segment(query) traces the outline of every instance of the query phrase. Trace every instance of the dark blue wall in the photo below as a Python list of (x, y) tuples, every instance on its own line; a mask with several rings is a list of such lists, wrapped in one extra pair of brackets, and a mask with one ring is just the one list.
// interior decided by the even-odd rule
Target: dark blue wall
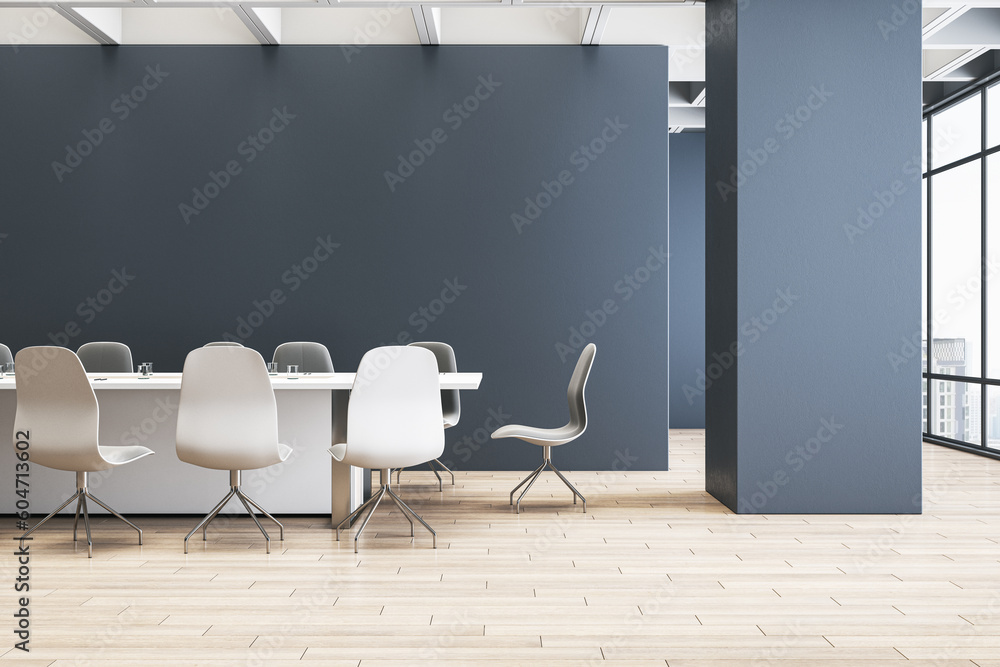
[[(920, 161), (921, 31), (919, 12), (885, 35), (879, 25), (891, 22), (896, 4), (887, 0), (777, 0), (758, 2), (720, 0), (708, 3), (708, 24), (723, 28), (709, 45), (707, 72), (712, 93), (707, 120), (707, 210), (708, 284), (706, 365), (718, 364), (720, 375), (709, 390), (707, 408), (707, 489), (740, 513), (919, 513), (921, 488), (920, 367), (892, 368), (888, 355), (920, 330), (921, 198), (919, 184), (908, 186), (877, 223), (853, 241), (844, 231), (858, 212)], [(721, 361), (734, 344), (742, 346), (731, 368)]]
[(4, 134), (0, 186), (0, 282), (6, 286), (0, 341), (17, 348), (56, 340), (74, 348), (90, 340), (121, 340), (158, 370), (179, 370), (187, 350), (231, 333), (268, 357), (285, 340), (316, 340), (329, 345), (336, 367), (353, 371), (365, 350), (379, 344), (419, 338), (452, 342), (462, 369), (484, 371), (482, 389), (464, 394), (462, 423), (448, 432), (444, 459), (459, 469), (532, 469), (540, 461), (540, 449), (517, 441), (488, 441), (488, 432), (505, 422), (559, 427), (568, 418), (565, 391), (579, 349), (592, 340), (599, 347), (587, 395), (593, 418), (585, 437), (558, 452), (559, 465), (567, 469), (667, 468), (667, 269), (657, 257), (667, 242), (667, 50), (663, 48), (369, 47), (347, 59), (339, 47), (25, 47), (0, 50), (0, 89), (9, 93), (0, 113)]
[(670, 428), (705, 428), (705, 404), (703, 384), (698, 383), (704, 371), (705, 341), (705, 133), (683, 133), (670, 135), (670, 314), (669, 327), (670, 349)]

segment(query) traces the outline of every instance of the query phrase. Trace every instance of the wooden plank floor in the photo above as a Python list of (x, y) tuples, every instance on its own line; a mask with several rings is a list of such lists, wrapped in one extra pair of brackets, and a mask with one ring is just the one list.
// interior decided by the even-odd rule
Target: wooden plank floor
[[(261, 536), (245, 516), (226, 521), (184, 555), (181, 542), (194, 519), (139, 517), (147, 542), (140, 548), (128, 528), (102, 517), (96, 522), (94, 559), (72, 545), (67, 519), (41, 530), (31, 548), (31, 654), (13, 650), (14, 562), (7, 546), (3, 553), (0, 660), (32, 665), (395, 665), (414, 664), (667, 665), (671, 667), (888, 665), (1000, 667), (1000, 462), (924, 444), (925, 512), (919, 516), (734, 516), (705, 492), (703, 434), (699, 431), (673, 431), (670, 472), (569, 473), (590, 502), (585, 515), (550, 472), (533, 487), (521, 516), (507, 506), (507, 494), (524, 473), (458, 473), (456, 485), (439, 494), (430, 472), (404, 472), (401, 494), (438, 530), (438, 550), (418, 525), (415, 540), (398, 512), (380, 508), (355, 556), (350, 539), (338, 543), (325, 519), (288, 518), (285, 539), (266, 556)], [(12, 520), (4, 516), (1, 536), (11, 546)]]

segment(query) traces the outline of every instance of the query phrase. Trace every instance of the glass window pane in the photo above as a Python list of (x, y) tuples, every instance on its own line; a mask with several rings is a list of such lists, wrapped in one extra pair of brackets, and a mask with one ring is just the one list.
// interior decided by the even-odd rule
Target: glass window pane
[[(928, 165), (927, 164), (927, 150), (928, 128), (928, 123), (926, 117), (922, 122), (922, 148), (920, 156), (922, 168), (922, 172), (926, 173)], [(997, 108), (1000, 108), (999, 104)]]
[(989, 377), (1000, 379), (1000, 154), (995, 154), (987, 159), (987, 242), (986, 265), (987, 287), (987, 372)]
[(933, 115), (932, 168), (937, 168), (981, 151), (982, 113), (980, 92), (958, 103), (947, 108)]
[[(927, 290), (928, 285), (927, 282), (927, 183), (928, 179), (924, 178), (922, 181), (922, 230), (921, 234), (922, 252), (922, 267), (921, 282), (922, 304), (921, 322), (922, 340), (927, 341), (927, 301), (928, 297)], [(926, 372), (926, 357), (924, 357), (924, 363), (923, 372)]]
[(981, 386), (961, 382), (941, 381), (934, 381), (936, 395), (939, 396), (938, 405), (931, 415), (930, 433), (973, 444), (981, 444)]
[(988, 386), (988, 421), (987, 425), (988, 429), (987, 447), (1000, 450), (1000, 387), (992, 386)]
[(981, 375), (982, 344), (981, 281), (981, 181), (980, 160), (932, 176), (930, 185), (932, 196), (932, 252), (931, 261), (933, 324), (932, 364), (935, 372), (976, 377)]
[(987, 126), (988, 148), (1000, 144), (1000, 84), (989, 87), (987, 94)]

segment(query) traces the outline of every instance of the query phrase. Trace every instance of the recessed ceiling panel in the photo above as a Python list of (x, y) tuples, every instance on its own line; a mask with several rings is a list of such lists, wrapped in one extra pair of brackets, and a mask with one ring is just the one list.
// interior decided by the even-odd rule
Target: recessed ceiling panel
[(395, 5), (391, 7), (351, 8), (331, 7), (310, 9), (285, 7), (282, 11), (282, 44), (330, 44), (353, 45), (361, 47), (371, 44), (420, 44), (410, 7)]
[(160, 7), (122, 9), (122, 24), (123, 44), (259, 44), (257, 40), (229, 7), (199, 8)]
[(52, 44), (98, 44), (95, 40), (50, 8), (46, 7), (24, 7), (20, 8), (0, 8), (0, 44), (20, 46)]
[(580, 44), (585, 20), (590, 13), (590, 8), (573, 8), (564, 6), (540, 7), (449, 7), (441, 8), (441, 40), (443, 44)]
[(687, 45), (704, 46), (704, 31), (705, 17), (704, 8), (699, 6), (683, 7), (630, 7), (615, 7), (611, 12), (601, 42), (603, 44)]

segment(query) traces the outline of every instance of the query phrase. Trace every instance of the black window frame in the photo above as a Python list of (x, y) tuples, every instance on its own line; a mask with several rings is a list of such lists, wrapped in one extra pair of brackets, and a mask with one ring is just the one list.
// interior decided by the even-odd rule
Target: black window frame
[[(921, 177), (926, 181), (926, 197), (923, 202), (927, 219), (925, 244), (926, 278), (925, 290), (927, 367), (921, 372), (927, 386), (927, 428), (922, 437), (924, 441), (970, 452), (991, 458), (1000, 459), (1000, 450), (989, 448), (989, 414), (988, 409), (989, 387), (1000, 387), (1000, 378), (990, 378), (987, 373), (988, 343), (988, 265), (987, 261), (988, 241), (988, 157), (1000, 152), (1000, 145), (988, 147), (988, 90), (1000, 80), (1000, 71), (988, 77), (969, 85), (946, 99), (925, 109), (922, 116), (926, 123), (924, 130), (926, 142), (925, 168)], [(981, 197), (980, 208), (981, 254), (980, 272), (981, 366), (980, 377), (961, 376), (934, 372), (933, 293), (933, 176), (960, 167), (980, 159)], [(934, 115), (980, 94), (981, 113), (980, 150), (970, 155), (943, 165), (933, 164)], [(960, 382), (980, 386), (980, 444), (934, 434), (938, 406), (936, 391), (938, 381)]]

